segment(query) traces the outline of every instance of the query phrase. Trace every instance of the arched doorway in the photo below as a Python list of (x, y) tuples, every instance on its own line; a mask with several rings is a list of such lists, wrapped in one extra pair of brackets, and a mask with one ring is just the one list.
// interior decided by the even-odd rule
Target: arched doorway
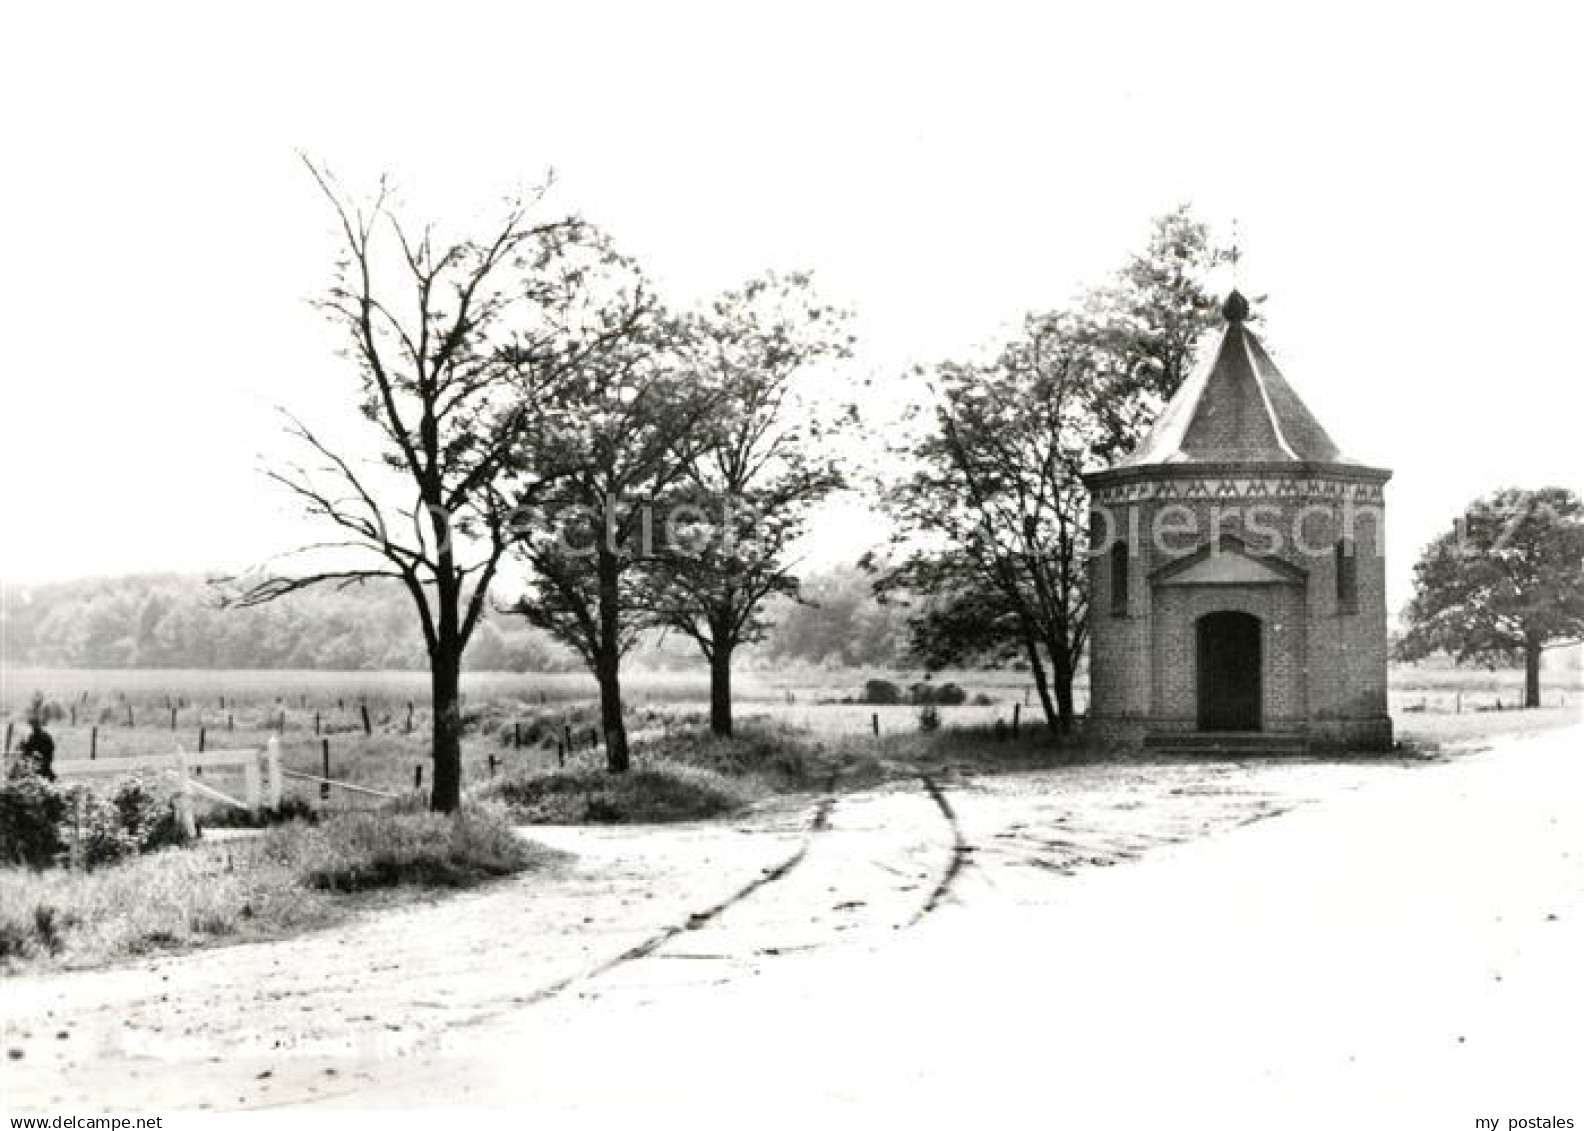
[(1261, 623), (1258, 617), (1243, 612), (1223, 611), (1202, 616), (1197, 623), (1197, 670), (1198, 726), (1201, 731), (1256, 731), (1261, 729)]

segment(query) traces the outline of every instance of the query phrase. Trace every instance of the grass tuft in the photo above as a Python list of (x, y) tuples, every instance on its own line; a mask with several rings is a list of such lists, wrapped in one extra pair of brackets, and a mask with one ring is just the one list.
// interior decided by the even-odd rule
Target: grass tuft
[(316, 825), (297, 823), (275, 827), (266, 835), (262, 852), (287, 864), (307, 887), (346, 893), (410, 884), (427, 887), (455, 888), (523, 870), (533, 862), (533, 850), (516, 835), (500, 810), (471, 810), (449, 817), (431, 813), (356, 813)]
[(31, 965), (90, 965), (120, 958), (223, 941), (267, 938), (332, 922), (345, 912), (344, 894), (398, 886), (458, 888), (531, 868), (549, 859), (549, 852), (519, 839), (499, 807), (480, 807), (449, 817), (424, 813), (356, 813), (313, 824), (292, 821), (254, 839), (155, 852), (90, 872), (0, 869), (0, 962), (8, 969)]
[(619, 775), (588, 765), (535, 773), (491, 783), (484, 795), (506, 804), (518, 820), (536, 824), (612, 824), (661, 823), (707, 819), (728, 814), (746, 805), (756, 795), (750, 784), (702, 767), (671, 763), (636, 768)]
[(705, 726), (674, 726), (637, 746), (643, 761), (658, 764), (672, 763), (700, 767), (729, 777), (753, 780), (774, 792), (822, 789), (836, 779), (846, 785), (871, 784), (882, 778), (886, 772), (875, 744), (864, 739), (816, 738), (807, 730), (784, 723), (756, 719), (739, 724), (734, 735), (728, 738), (713, 736)]

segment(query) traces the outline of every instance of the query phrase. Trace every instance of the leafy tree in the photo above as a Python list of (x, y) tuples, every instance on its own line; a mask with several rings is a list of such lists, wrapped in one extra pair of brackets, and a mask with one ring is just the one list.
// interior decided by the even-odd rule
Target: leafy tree
[(906, 663), (907, 626), (902, 608), (877, 601), (870, 574), (855, 566), (844, 566), (802, 578), (797, 599), (780, 596), (771, 599), (767, 619), (775, 623), (762, 644), (762, 656), (778, 662), (793, 661), (825, 666), (891, 668)]
[(919, 614), (911, 618), (908, 625), (910, 650), (931, 670), (1026, 659), (1026, 648), (1020, 635), (1016, 610), (995, 591), (967, 583), (968, 574), (960, 560), (944, 556), (930, 563), (936, 570), (934, 576), (899, 578), (930, 594)]
[(1021, 334), (987, 365), (937, 365), (929, 376), (935, 397), (933, 424), (907, 453), (919, 470), (890, 493), (902, 539), (912, 550), (876, 582), (886, 595), (911, 594), (920, 607), (912, 627), (912, 647), (933, 666), (1020, 655), (1026, 660), (1051, 729), (1064, 734), (1074, 723), (1071, 685), (1088, 635), (1086, 495), (1080, 474), (1130, 452), (1192, 369), (1203, 333), (1217, 325), (1217, 304), (1208, 284), (1219, 257), (1207, 226), (1183, 206), (1155, 220), (1147, 243), (1108, 284), (1090, 290), (1077, 311), (1028, 316)]
[[(94, 578), (6, 588), (0, 600), (5, 629), (0, 635), (0, 660), (5, 666), (258, 669), (290, 666), (326, 670), (413, 669), (426, 661), (422, 636), (406, 589), (394, 580), (374, 581), (345, 590), (330, 586), (304, 590), (265, 605), (248, 609), (216, 608), (211, 587), (198, 575), (142, 574), (108, 579)], [(465, 670), (564, 670), (570, 660), (538, 631), (486, 609), (475, 632), (474, 643), (488, 630), (495, 631), (482, 650), (470, 647), (464, 658)], [(108, 651), (89, 646), (84, 628), (90, 618), (101, 621)], [(129, 640), (136, 650), (122, 650)]]
[[(930, 649), (927, 660), (961, 659), (968, 648), (1002, 655), (1015, 650), (1026, 660), (1052, 732), (1068, 733), (1074, 722), (1072, 684), (1087, 633), (1086, 502), (1080, 477), (1102, 435), (1096, 399), (1103, 390), (1087, 343), (1065, 316), (1029, 317), (1020, 336), (987, 364), (945, 363), (919, 375), (934, 393), (922, 430), (906, 454), (915, 470), (887, 493), (901, 544), (915, 546), (877, 582), (881, 592), (927, 594), (937, 603), (914, 639)], [(940, 634), (955, 624), (971, 635)], [(966, 607), (978, 615), (955, 615)]]
[(605, 316), (607, 324), (625, 327), (608, 348), (589, 352), (567, 370), (570, 378), (557, 389), (519, 458), (548, 488), (516, 535), (520, 554), (533, 569), (529, 592), (512, 610), (573, 649), (597, 679), (609, 771), (623, 773), (630, 765), (620, 680), (622, 659), (654, 620), (640, 568), (667, 553), (668, 513), (677, 487), (696, 451), (708, 400), (676, 362), (676, 327), (631, 264), (621, 265), (626, 281), (618, 285)]
[(1415, 568), (1415, 593), (1406, 610), (1407, 629), (1396, 651), (1400, 659), (1414, 660), (1438, 651), (1450, 652), (1460, 661), (1508, 662), (1522, 656), (1525, 669), (1525, 707), (1540, 706), (1540, 657), (1546, 645), (1584, 637), (1584, 502), (1572, 491), (1554, 486), (1537, 490), (1505, 489), (1474, 502), (1456, 525), (1427, 546)]
[(701, 445), (686, 465), (679, 505), (670, 515), (679, 546), (648, 574), (656, 621), (695, 641), (710, 665), (712, 731), (720, 736), (732, 733), (731, 677), (734, 654), (741, 645), (762, 639), (770, 624), (763, 609), (772, 595), (797, 596), (799, 582), (791, 571), (790, 546), (803, 533), (810, 508), (845, 483), (828, 443), (843, 418), (826, 415), (798, 384), (818, 362), (847, 355), (849, 343), (844, 314), (816, 301), (807, 276), (769, 274), (717, 298), (708, 309), (687, 320), (683, 328), (683, 364), (689, 376), (708, 395), (710, 411)]
[[(488, 236), (444, 242), (430, 225), (415, 226), (395, 213), (386, 184), (367, 205), (351, 200), (322, 169), (304, 162), (331, 206), (342, 248), (333, 283), (319, 305), (340, 336), (359, 379), (358, 409), (380, 446), (378, 464), (340, 452), (295, 418), (288, 429), (304, 447), (313, 466), (295, 465), (269, 475), (337, 534), (304, 550), (332, 555), (338, 563), (293, 576), (268, 576), (230, 596), (239, 607), (255, 606), (311, 586), (393, 578), (406, 588), (419, 621), (430, 667), (432, 703), (432, 808), (448, 812), (458, 808), (461, 786), (460, 666), (464, 650), (485, 608), (487, 592), (509, 545), (512, 508), (533, 492), (513, 465), (530, 406), (553, 391), (560, 378), (562, 312), (578, 299), (587, 262), (581, 252), (587, 229), (573, 217), (538, 218), (543, 191), (507, 203), (503, 217)], [(502, 485), (509, 475), (517, 480), (509, 493)]]
[(1139, 442), (1165, 404), (1194, 369), (1202, 336), (1220, 325), (1218, 298), (1208, 285), (1216, 266), (1228, 253), (1215, 247), (1208, 224), (1197, 218), (1186, 204), (1154, 219), (1147, 242), (1107, 284), (1088, 290), (1082, 302), (1076, 332), (1087, 340), (1100, 375), (1110, 393), (1097, 404), (1106, 433), (1095, 454), (1105, 462), (1124, 454)]

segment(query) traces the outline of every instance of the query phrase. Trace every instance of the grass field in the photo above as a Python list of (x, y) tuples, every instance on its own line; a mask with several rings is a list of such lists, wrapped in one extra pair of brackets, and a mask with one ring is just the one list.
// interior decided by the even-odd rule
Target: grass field
[[(178, 728), (223, 727), (230, 715), (239, 727), (249, 718), (268, 723), (283, 711), (289, 728), (311, 727), (316, 713), (326, 728), (342, 731), (360, 729), (359, 707), (367, 706), (375, 723), (405, 722), (409, 703), (420, 719), (430, 691), (426, 672), (361, 672), (149, 669), (46, 669), (0, 668), (0, 718), (17, 719), (33, 692), (42, 692), (78, 722), (125, 726), (129, 713), (135, 726), (169, 726), (171, 709), (176, 709)], [(791, 667), (779, 670), (741, 670), (734, 675), (735, 700), (745, 708), (771, 705), (802, 707), (860, 698), (865, 680), (879, 677), (906, 687), (927, 677), (919, 670), (880, 671)], [(1430, 710), (1444, 700), (1450, 710), (1459, 695), (1467, 708), (1513, 702), (1522, 687), (1522, 671), (1394, 666), (1390, 674), (1394, 710), (1423, 700)], [(465, 673), (463, 695), (471, 702), (543, 707), (592, 701), (597, 691), (591, 678), (583, 673)], [(623, 679), (628, 706), (707, 704), (707, 672), (634, 671)], [(983, 695), (1003, 705), (1030, 702), (1032, 690), (1027, 673), (1011, 670), (948, 670), (929, 677), (937, 684), (956, 682), (972, 696)], [(1584, 690), (1584, 674), (1574, 671), (1547, 675), (1545, 685), (1547, 705)], [(1074, 689), (1081, 706), (1088, 694), (1082, 678)]]
[[(108, 722), (129, 703), (139, 719), (159, 720), (172, 707), (221, 713), (228, 709), (353, 710), (362, 702), (379, 714), (403, 713), (409, 701), (421, 707), (429, 697), (428, 673), (413, 671), (366, 672), (148, 669), (43, 669), (13, 668), (0, 670), (0, 711), (19, 712), (36, 690), (66, 706), (105, 713)], [(926, 678), (922, 671), (878, 671), (843, 669), (791, 668), (783, 670), (740, 670), (734, 674), (734, 693), (739, 703), (797, 703), (857, 696), (868, 678), (886, 678), (905, 686)], [(512, 673), (472, 672), (463, 674), (463, 696), (477, 702), (500, 700), (542, 705), (591, 700), (596, 694), (595, 682), (585, 673)], [(634, 671), (624, 676), (624, 695), (629, 705), (708, 702), (708, 672), (699, 669), (680, 671)], [(1025, 672), (1010, 671), (945, 671), (930, 677), (936, 683), (957, 682), (972, 692), (1003, 698), (1021, 695), (1031, 685)]]

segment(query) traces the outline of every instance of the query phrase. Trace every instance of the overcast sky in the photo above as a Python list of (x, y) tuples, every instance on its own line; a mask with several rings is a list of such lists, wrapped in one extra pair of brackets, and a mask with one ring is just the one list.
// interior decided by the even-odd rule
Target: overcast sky
[[(1119, 265), (1155, 215), (1185, 200), (1221, 227), (1240, 219), (1245, 290), (1269, 294), (1265, 337), (1288, 376), (1347, 451), (1397, 470), (1388, 492), (1391, 605), (1405, 601), (1413, 556), (1473, 495), (1504, 485), (1578, 484), (1583, 168), (1579, 135), (1584, 99), (1576, 5), (1327, 5), (1127, 3), (999, 5), (364, 4), (8, 4), (0, 20), (6, 154), (0, 183), (4, 522), (2, 576), (21, 581), (149, 569), (239, 568), (303, 539), (300, 521), (257, 470), (281, 446), (271, 408), (279, 403), (320, 424), (348, 417), (353, 375), (336, 361), (309, 299), (327, 282), (332, 252), (326, 210), (294, 154), (310, 152), (355, 186), (392, 171), (416, 211), (467, 221), (553, 165), (565, 199), (610, 230), (679, 301), (705, 295), (766, 267), (813, 268), (827, 295), (857, 309), (861, 368), (880, 377), (987, 342), (1025, 310), (1057, 305)], [(811, 551), (820, 562), (856, 558), (875, 528), (852, 506), (829, 515)]]

